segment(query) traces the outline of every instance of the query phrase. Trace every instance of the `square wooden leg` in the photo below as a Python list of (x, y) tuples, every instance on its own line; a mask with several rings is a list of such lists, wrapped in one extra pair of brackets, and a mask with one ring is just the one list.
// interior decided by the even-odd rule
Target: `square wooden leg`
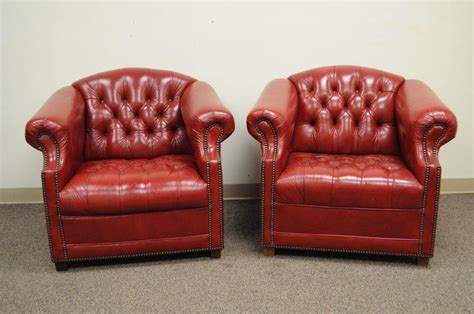
[(275, 256), (275, 248), (265, 247), (264, 248), (264, 252), (263, 250), (264, 256)]
[(220, 258), (221, 256), (221, 250), (214, 250), (210, 252), (211, 259), (212, 258)]
[(425, 257), (417, 257), (416, 260), (417, 265), (420, 266), (427, 267), (429, 264), (429, 258)]
[(61, 271), (67, 271), (68, 269), (68, 263), (66, 262), (56, 262), (55, 265), (56, 271), (60, 272)]

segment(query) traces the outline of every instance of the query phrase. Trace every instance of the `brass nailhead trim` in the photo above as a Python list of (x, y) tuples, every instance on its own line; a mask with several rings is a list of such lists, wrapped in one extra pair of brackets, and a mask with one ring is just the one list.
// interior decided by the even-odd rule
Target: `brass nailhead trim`
[(265, 196), (264, 192), (265, 180), (265, 158), (268, 151), (268, 140), (265, 135), (263, 131), (260, 129), (259, 124), (264, 122), (268, 124), (272, 131), (274, 139), (274, 143), (272, 159), (271, 193), (270, 198), (271, 206), (270, 227), (271, 245), (275, 244), (274, 243), (274, 200), (275, 184), (276, 164), (276, 160), (278, 148), (278, 142), (277, 131), (270, 120), (265, 118), (262, 118), (256, 122), (255, 127), (256, 130), (262, 138), (264, 142), (264, 156), (262, 156), (261, 176), (262, 186), (262, 225), (262, 242), (264, 245), (264, 214)]
[(218, 123), (211, 123), (206, 129), (205, 135), (203, 143), (205, 153), (206, 165), (207, 186), (208, 192), (208, 221), (209, 243), (209, 249), (213, 248), (212, 247), (212, 202), (210, 174), (210, 162), (208, 154), (208, 136), (210, 129), (216, 126), (220, 128), (220, 133), (217, 140), (216, 147), (216, 151), (218, 162), (218, 182), (219, 204), (220, 228), (221, 247), (223, 247), (223, 203), (222, 180), (222, 172), (220, 154), (220, 144), (223, 138), (224, 132), (222, 124)]
[(142, 257), (162, 255), (170, 254), (189, 253), (201, 252), (219, 250), (223, 248), (222, 245), (221, 247), (209, 248), (192, 249), (176, 250), (168, 251), (154, 252), (146, 253), (130, 254), (110, 256), (89, 257), (79, 258), (71, 258), (73, 259), (68, 258), (63, 260), (53, 261), (56, 262), (67, 262), (88, 261), (103, 260), (110, 259), (131, 258), (138, 257)]
[[(42, 185), (43, 189), (42, 190), (44, 206), (46, 219), (46, 225), (47, 229), (48, 241), (50, 251), (50, 255), (51, 261), (55, 262), (54, 261), (53, 253), (52, 248), (53, 247), (50, 227), (49, 212), (47, 198), (45, 186), (45, 178), (44, 173), (42, 170), (41, 177)], [(43, 145), (39, 143), (38, 144), (44, 155), (45, 149)], [(43, 168), (47, 168), (47, 161), (44, 157)]]
[(220, 143), (222, 140), (224, 133), (222, 129), (220, 136), (219, 134), (217, 149), (218, 167), (218, 176), (219, 196), (219, 200), (220, 226), (220, 235), (221, 247), (225, 246), (224, 245), (224, 224), (223, 222), (224, 218), (224, 214), (223, 210), (224, 206), (223, 201), (223, 186), (222, 169), (221, 162), (220, 147)]
[(265, 209), (265, 176), (265, 160), (268, 149), (268, 143), (266, 138), (264, 134), (260, 128), (259, 129), (258, 124), (256, 124), (255, 128), (257, 132), (258, 132), (262, 139), (264, 147), (264, 150), (263, 155), (261, 161), (261, 186), (260, 184), (261, 192), (261, 240), (262, 244), (266, 244), (264, 242), (264, 231)]
[[(62, 222), (62, 217), (60, 205), (59, 194), (59, 179), (58, 174), (60, 163), (60, 152), (59, 145), (57, 141), (53, 135), (47, 132), (40, 132), (36, 139), (38, 146), (43, 153), (43, 165), (46, 169), (48, 161), (47, 158), (48, 154), (46, 149), (39, 139), (43, 136), (48, 136), (53, 142), (55, 146), (56, 159), (56, 163), (54, 173), (55, 190), (56, 198), (56, 205), (59, 225), (63, 250), (64, 258), (67, 259), (67, 250), (64, 233), (64, 230)], [(52, 241), (51, 235), (48, 204), (46, 193), (46, 186), (45, 182), (44, 169), (41, 174), (42, 180), (43, 194), (46, 216), (49, 243), (50, 249), (51, 258), (54, 262), (53, 252)]]
[(360, 250), (335, 249), (321, 248), (308, 247), (288, 246), (277, 245), (275, 246), (266, 246), (268, 247), (280, 249), (294, 249), (298, 250), (319, 251), (323, 252), (346, 253), (365, 254), (388, 255), (399, 256), (422, 257), (433, 257), (428, 255), (427, 256), (423, 255), (406, 253), (396, 253), (380, 251)]
[[(429, 164), (428, 155), (427, 140), (428, 134), (433, 128), (438, 127), (443, 127), (443, 132), (439, 136), (435, 142), (433, 146), (433, 157), (436, 161), (438, 158), (438, 146), (441, 140), (447, 132), (448, 128), (446, 124), (442, 123), (435, 123), (428, 127), (425, 131), (423, 135), (423, 140), (422, 144), (425, 163), (425, 177), (423, 193), (423, 203), (421, 216), (420, 229), (420, 234), (419, 239), (418, 252), (419, 256), (422, 256), (422, 248), (424, 232), (425, 213), (426, 209), (427, 197), (429, 178)], [(433, 253), (435, 237), (437, 220), (437, 215), (439, 203), (440, 186), (441, 174), (441, 169), (438, 165), (437, 169), (436, 182), (435, 207), (433, 216), (431, 250), (430, 254), (432, 255)]]

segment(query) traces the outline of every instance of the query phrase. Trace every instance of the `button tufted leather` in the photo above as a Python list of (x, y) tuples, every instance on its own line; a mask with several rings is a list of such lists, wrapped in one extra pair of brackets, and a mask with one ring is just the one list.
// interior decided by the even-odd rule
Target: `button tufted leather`
[(398, 136), (395, 115), (395, 94), (403, 81), (402, 77), (381, 71), (367, 68), (351, 66), (334, 66), (315, 69), (295, 74), (288, 78), (296, 85), (299, 94), (298, 110), (292, 146), (293, 151), (325, 153), (385, 154), (398, 154)]
[(353, 66), (329, 66), (291, 75), (288, 80), (281, 79), (270, 82), (247, 117), (248, 130), (261, 144), (262, 241), (265, 247), (295, 248), (363, 253), (398, 254), (426, 257), (433, 256), (441, 173), (438, 157), (439, 147), (454, 138), (457, 124), (454, 115), (425, 84), (378, 70)]
[(210, 85), (175, 72), (135, 68), (125, 68), (97, 74), (75, 82), (72, 86), (63, 88), (53, 94), (26, 125), (26, 140), (34, 147), (43, 152), (44, 166), (42, 177), (47, 226), (52, 261), (61, 263), (70, 261), (197, 251), (215, 251), (223, 248), (223, 231), (222, 172), (219, 146), (234, 130), (233, 116), (222, 103)]
[(60, 193), (60, 200), (64, 209), (63, 215), (104, 215), (136, 213), (160, 210), (199, 208), (207, 207), (207, 184), (199, 174), (192, 156), (188, 155), (168, 155), (149, 159), (135, 159), (131, 160), (117, 159), (92, 161), (84, 162), (75, 175), (66, 185)]
[(143, 69), (129, 69), (125, 71), (121, 69), (97, 74), (80, 80), (72, 84), (81, 92), (85, 100), (86, 112), (85, 159), (89, 160), (115, 158), (151, 158), (162, 155), (171, 154), (192, 154), (180, 111), (181, 97), (186, 87), (196, 79), (170, 71)]
[(276, 182), (276, 192), (275, 201), (280, 203), (325, 206), (352, 207), (383, 209), (421, 209), (423, 187), (399, 157), (383, 155), (334, 155), (296, 152), (290, 154), (286, 168)]

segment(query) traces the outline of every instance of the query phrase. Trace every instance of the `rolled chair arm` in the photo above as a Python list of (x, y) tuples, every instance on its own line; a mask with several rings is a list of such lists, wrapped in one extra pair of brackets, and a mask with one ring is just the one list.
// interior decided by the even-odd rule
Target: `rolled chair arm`
[(233, 133), (235, 127), (233, 117), (229, 110), (224, 106), (215, 91), (209, 84), (200, 81), (196, 81), (186, 88), (182, 96), (181, 111), (188, 137), (189, 137), (198, 168), (202, 177), (206, 179), (206, 162), (211, 161), (216, 161), (220, 158), (219, 151), (220, 143)]
[(84, 135), (84, 102), (80, 93), (74, 87), (64, 87), (53, 94), (33, 117), (27, 122), (25, 136), (28, 143), (35, 148), (42, 151), (45, 159), (43, 172), (58, 172), (59, 187), (62, 188), (72, 175), (80, 164), (83, 157)]
[(292, 82), (286, 79), (275, 79), (266, 86), (254, 107), (247, 117), (247, 128), (249, 132), (254, 138), (260, 142), (262, 153), (262, 160), (268, 162), (275, 161), (275, 169), (277, 178), (285, 166), (290, 149), (295, 123), (298, 98), (296, 89)]
[(401, 151), (404, 159), (408, 166), (422, 184), (423, 183), (426, 171), (426, 167), (439, 167), (438, 154), (440, 147), (455, 137), (457, 128), (457, 121), (455, 115), (449, 110), (429, 87), (421, 81), (413, 80), (406, 80), (398, 91), (396, 101), (396, 117), (398, 124)]

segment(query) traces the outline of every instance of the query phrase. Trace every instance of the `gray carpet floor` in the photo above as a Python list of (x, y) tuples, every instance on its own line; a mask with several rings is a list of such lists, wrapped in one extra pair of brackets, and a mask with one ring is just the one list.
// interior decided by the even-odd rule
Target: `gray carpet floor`
[(50, 261), (45, 226), (44, 212), (41, 204), (0, 205), (0, 312), (85, 312), (109, 311), (118, 312), (348, 312), (474, 312), (474, 238), (474, 194), (468, 195), (443, 195), (441, 199), (435, 255), (428, 268), (416, 266), (411, 258), (331, 254), (284, 251), (273, 257), (264, 257), (260, 245), (258, 201), (225, 201), (225, 247), (221, 259), (211, 259), (204, 255), (188, 255), (108, 262), (79, 264), (65, 272), (57, 273)]

